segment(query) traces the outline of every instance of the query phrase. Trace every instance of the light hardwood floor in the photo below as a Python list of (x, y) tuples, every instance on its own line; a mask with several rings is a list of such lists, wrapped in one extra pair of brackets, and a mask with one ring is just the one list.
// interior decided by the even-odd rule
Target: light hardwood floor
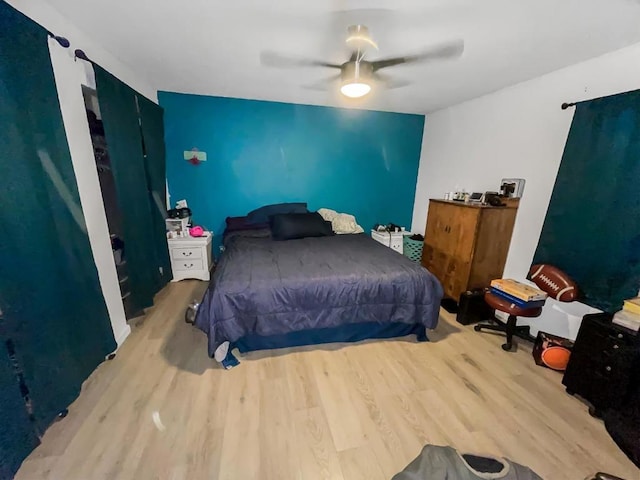
[(560, 374), (534, 365), (528, 346), (522, 344), (515, 354), (500, 350), (501, 338), (458, 325), (445, 311), (430, 343), (417, 343), (412, 339), (372, 341), (357, 344), (320, 346), (252, 353), (242, 358), (239, 366), (226, 372), (206, 356), (206, 336), (183, 322), (184, 307), (191, 299), (200, 298), (206, 284), (193, 280), (169, 285), (145, 319), (136, 326), (114, 360), (102, 364), (86, 382), (79, 398), (70, 406), (68, 417), (52, 426), (18, 473), (17, 479), (275, 479), (388, 479), (417, 455), (424, 444), (452, 445), (460, 450), (504, 456), (532, 468), (547, 480), (580, 479), (598, 470), (637, 480), (640, 473), (608, 437), (601, 422), (588, 416), (586, 405), (564, 393)]

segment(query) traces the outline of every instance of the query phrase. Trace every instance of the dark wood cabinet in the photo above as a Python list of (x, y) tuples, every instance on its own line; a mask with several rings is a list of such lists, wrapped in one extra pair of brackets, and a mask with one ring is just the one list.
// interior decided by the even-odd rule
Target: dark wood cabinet
[(568, 393), (579, 395), (592, 405), (591, 413), (597, 415), (609, 409), (616, 409), (622, 406), (638, 381), (640, 361), (640, 344), (639, 335), (635, 332), (611, 322), (612, 314), (587, 314), (583, 319), (568, 366), (562, 381)]
[(517, 202), (513, 202), (503, 207), (495, 207), (443, 200), (431, 199), (429, 205), (422, 259), (422, 265), (434, 274), (442, 283), (446, 297), (457, 300), (464, 291), (477, 288), (489, 287), (491, 280), (502, 277), (517, 212)]

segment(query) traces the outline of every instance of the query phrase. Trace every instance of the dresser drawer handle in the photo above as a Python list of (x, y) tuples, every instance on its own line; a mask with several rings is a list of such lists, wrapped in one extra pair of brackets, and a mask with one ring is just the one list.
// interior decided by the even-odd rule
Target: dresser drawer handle
[(617, 338), (622, 339), (624, 337), (622, 333), (618, 333)]
[(183, 256), (191, 256), (193, 252), (189, 251), (191, 252), (182, 252)]
[(186, 264), (185, 262), (184, 267), (188, 268), (192, 268), (194, 265), (193, 263), (189, 264)]
[(618, 348), (619, 350), (619, 345), (615, 344), (613, 345), (613, 349), (617, 350)]
[(607, 372), (611, 372), (612, 368), (611, 366), (606, 366), (605, 369)]

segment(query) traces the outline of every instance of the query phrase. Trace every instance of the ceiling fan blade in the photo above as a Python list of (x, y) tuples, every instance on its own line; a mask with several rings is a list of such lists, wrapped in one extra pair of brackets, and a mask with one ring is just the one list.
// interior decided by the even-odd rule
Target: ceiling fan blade
[(263, 51), (260, 55), (261, 64), (269, 67), (286, 68), (290, 68), (310, 66), (316, 66), (341, 69), (341, 65), (324, 61), (283, 55), (269, 51)]
[(373, 61), (371, 63), (374, 71), (401, 64), (440, 59), (452, 59), (461, 56), (464, 50), (464, 41), (461, 39), (444, 43), (431, 47), (420, 53), (410, 55), (395, 57)]
[(336, 74), (324, 79), (318, 81), (311, 84), (304, 85), (301, 87), (308, 90), (325, 91), (330, 89), (332, 85), (331, 84), (341, 78), (341, 74)]
[(376, 72), (372, 74), (372, 79), (386, 89), (390, 89), (401, 88), (407, 86), (412, 83), (408, 81), (403, 79), (394, 78), (388, 75)]

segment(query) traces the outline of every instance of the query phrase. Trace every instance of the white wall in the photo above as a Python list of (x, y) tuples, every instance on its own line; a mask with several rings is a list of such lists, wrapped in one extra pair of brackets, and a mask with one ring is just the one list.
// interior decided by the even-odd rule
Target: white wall
[[(120, 60), (91, 39), (90, 32), (85, 32), (73, 24), (43, 0), (5, 0), (12, 6), (54, 34), (67, 38), (72, 43), (69, 49), (72, 54), (75, 49), (82, 49), (89, 58), (140, 93), (152, 100), (157, 102), (157, 90), (149, 79), (144, 76), (144, 72), (140, 72)], [(116, 30), (113, 35), (118, 35)]]
[[(469, 191), (498, 190), (501, 177), (526, 178), (526, 184), (517, 219), (505, 270), (505, 276), (523, 280), (528, 272), (537, 245), (573, 115), (575, 109), (561, 110), (561, 103), (590, 99), (640, 88), (640, 43), (626, 48), (431, 114), (426, 117), (413, 218), (412, 231), (424, 233), (429, 198), (440, 198), (457, 185)], [(574, 337), (582, 314), (590, 309), (580, 304), (562, 304), (548, 302), (541, 319), (531, 320), (532, 330), (540, 329), (565, 336)], [(572, 312), (572, 319), (557, 310)], [(576, 241), (586, 241), (580, 238), (580, 232), (576, 232)]]
[(66, 134), (79, 192), (82, 209), (84, 213), (89, 238), (101, 286), (109, 314), (114, 335), (118, 346), (122, 344), (131, 331), (127, 323), (121, 298), (117, 274), (110, 243), (108, 226), (102, 200), (82, 91), (83, 84), (95, 87), (92, 68), (87, 62), (74, 60), (73, 53), (76, 48), (82, 49), (91, 59), (136, 90), (152, 100), (157, 102), (157, 91), (144, 77), (139, 75), (108, 52), (104, 50), (47, 4), (39, 0), (30, 0), (26, 2), (15, 0), (7, 0), (10, 4), (54, 34), (66, 37), (71, 43), (70, 49), (63, 49), (55, 40), (49, 39), (50, 52)]

